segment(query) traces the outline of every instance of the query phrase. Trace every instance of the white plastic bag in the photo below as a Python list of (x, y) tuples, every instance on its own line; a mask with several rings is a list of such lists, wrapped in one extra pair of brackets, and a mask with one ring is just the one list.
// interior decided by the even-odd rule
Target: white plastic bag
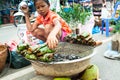
[(31, 45), (35, 45), (39, 43), (40, 40), (35, 37), (27, 30), (26, 25), (22, 24), (18, 26), (17, 34), (19, 38), (21, 44), (22, 43), (27, 43)]

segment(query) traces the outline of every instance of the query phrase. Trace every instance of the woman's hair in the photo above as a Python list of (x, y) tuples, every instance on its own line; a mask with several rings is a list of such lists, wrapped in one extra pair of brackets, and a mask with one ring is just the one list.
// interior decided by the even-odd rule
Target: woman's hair
[[(50, 6), (49, 0), (42, 0), (45, 2)], [(34, 0), (34, 6), (36, 2), (40, 0)]]

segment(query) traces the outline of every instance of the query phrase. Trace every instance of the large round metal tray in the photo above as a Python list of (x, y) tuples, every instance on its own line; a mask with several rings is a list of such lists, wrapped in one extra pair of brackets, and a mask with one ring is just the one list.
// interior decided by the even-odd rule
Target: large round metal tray
[(78, 56), (79, 56), (83, 57), (78, 59), (72, 60), (70, 60), (58, 62), (52, 62), (48, 63), (37, 61), (35, 61), (31, 60), (32, 65), (35, 70), (38, 74), (40, 74), (48, 76), (70, 76), (75, 75), (81, 72), (87, 68), (90, 64), (90, 58), (95, 54), (94, 49), (94, 47), (85, 45), (76, 44), (72, 44), (64, 42), (61, 42), (58, 46), (58, 48), (57, 48), (55, 53), (64, 54), (74, 54)]

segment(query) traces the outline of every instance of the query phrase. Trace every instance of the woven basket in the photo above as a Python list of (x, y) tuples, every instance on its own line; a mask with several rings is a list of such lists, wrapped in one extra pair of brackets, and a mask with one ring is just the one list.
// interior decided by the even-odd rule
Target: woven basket
[(0, 72), (4, 69), (6, 61), (7, 55), (7, 47), (4, 45), (0, 45)]
[(35, 70), (37, 73), (38, 74), (40, 74), (48, 76), (57, 76), (55, 77), (62, 76), (70, 76), (75, 75), (81, 72), (87, 68), (89, 66), (90, 62), (90, 58), (94, 55), (93, 51), (93, 47), (82, 45), (73, 44), (62, 42), (62, 44), (61, 42), (56, 50), (56, 53), (63, 54), (74, 54), (80, 56), (82, 56), (82, 58), (73, 60), (66, 61), (56, 62), (46, 63), (38, 61), (33, 61), (31, 60), (32, 65)]

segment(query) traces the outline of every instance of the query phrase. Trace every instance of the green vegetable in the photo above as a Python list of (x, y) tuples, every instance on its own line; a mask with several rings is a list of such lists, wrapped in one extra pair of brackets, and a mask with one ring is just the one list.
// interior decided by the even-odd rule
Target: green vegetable
[(30, 55), (28, 53), (27, 55), (26, 53), (25, 58), (29, 59)]
[(44, 56), (39, 57), (40, 62), (41, 61), (48, 62), (52, 61), (53, 57), (53, 54), (52, 53), (48, 53), (46, 54), (42, 55)]
[(27, 54), (26, 53), (25, 58), (33, 60), (37, 60), (37, 57), (33, 54)]
[(52, 80), (71, 80), (71, 78), (55, 78)]
[(46, 44), (45, 46), (39, 49), (41, 53), (53, 53), (55, 51), (50, 49), (49, 48)]
[(61, 8), (61, 11), (57, 13), (69, 24), (71, 24), (71, 29), (74, 25), (75, 28), (78, 23), (76, 22), (80, 22), (81, 24), (85, 24), (86, 20), (89, 20), (89, 15), (90, 17), (91, 13), (90, 11), (85, 9), (81, 4), (77, 4), (75, 3), (72, 5), (72, 9), (71, 7), (67, 9), (70, 9), (68, 11), (64, 11), (64, 8)]
[(49, 62), (49, 59), (48, 58), (40, 57), (39, 60), (45, 62)]
[(47, 50), (50, 49), (46, 46), (41, 48), (40, 47), (40, 52), (43, 53), (47, 53)]
[(22, 45), (17, 45), (17, 49), (20, 51), (24, 51), (22, 50), (27, 49), (29, 48), (29, 45), (27, 44), (20, 44)]

